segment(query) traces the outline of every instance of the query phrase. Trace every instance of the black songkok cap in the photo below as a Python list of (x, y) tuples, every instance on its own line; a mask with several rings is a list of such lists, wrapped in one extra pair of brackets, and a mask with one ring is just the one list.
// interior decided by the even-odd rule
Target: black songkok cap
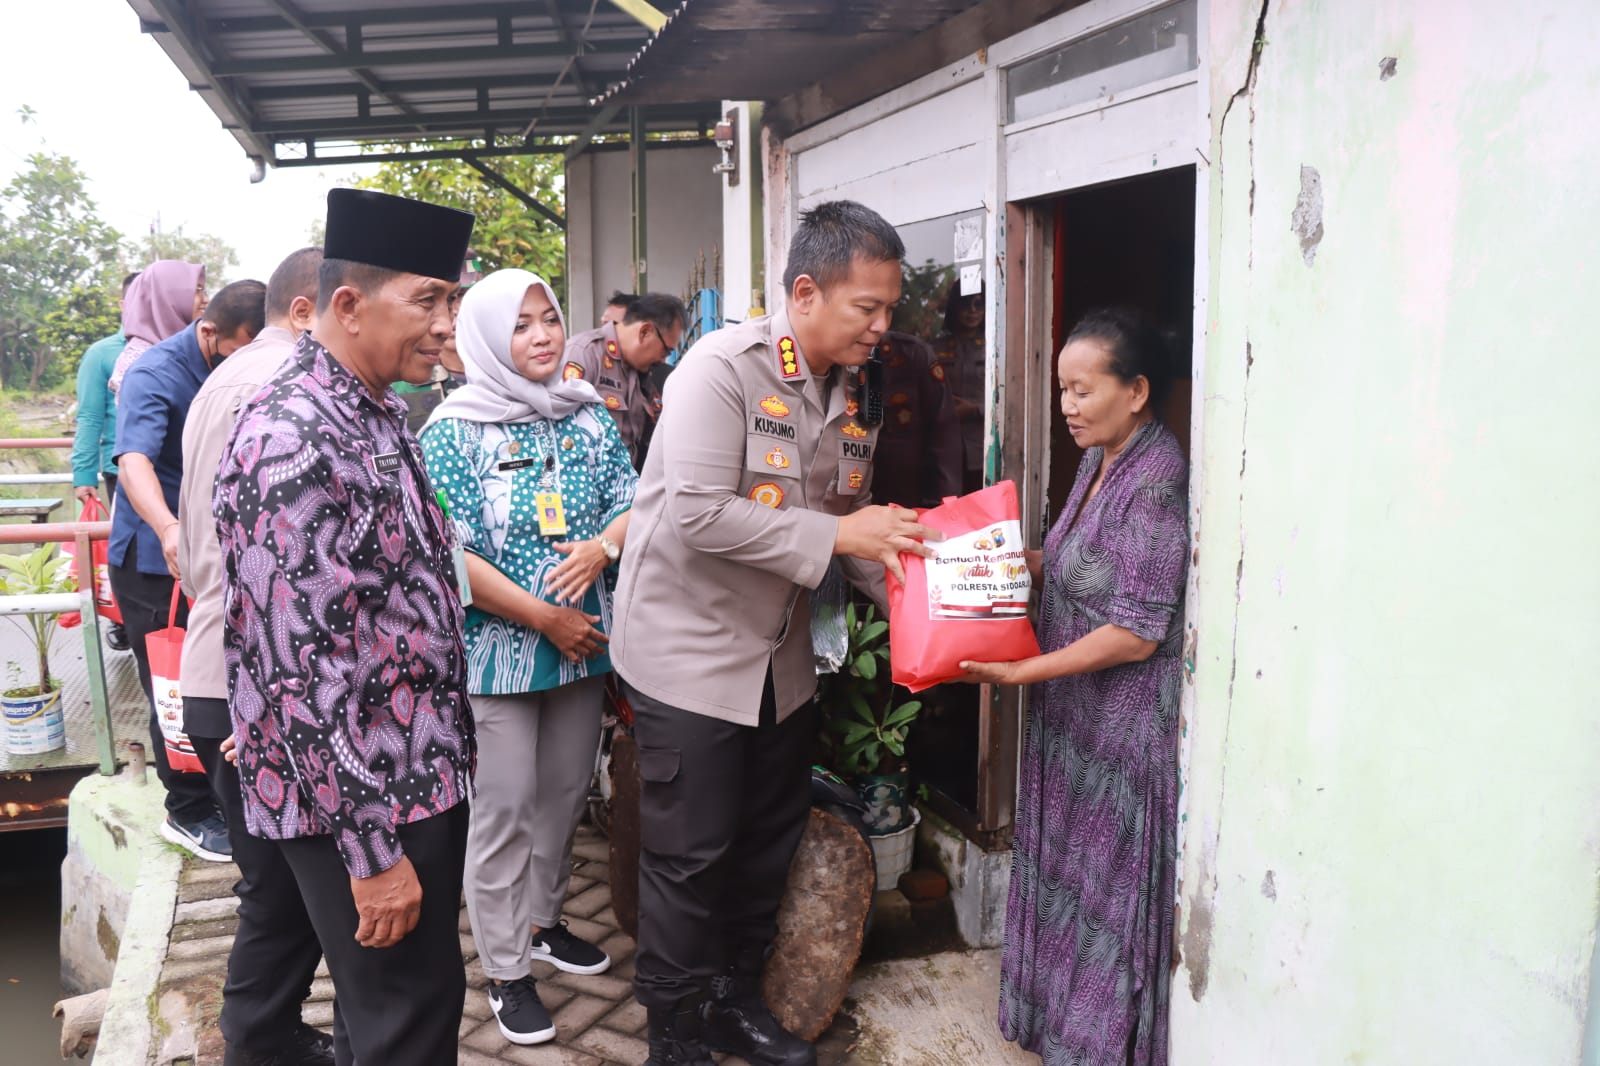
[(335, 188), (328, 192), (324, 245), (324, 256), (454, 282), (460, 277), (475, 216), (470, 212), (367, 190)]

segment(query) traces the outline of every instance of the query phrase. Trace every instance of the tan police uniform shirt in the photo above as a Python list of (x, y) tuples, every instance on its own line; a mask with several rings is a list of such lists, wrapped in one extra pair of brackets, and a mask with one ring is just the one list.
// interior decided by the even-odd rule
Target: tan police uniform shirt
[[(821, 381), (811, 374), (784, 313), (714, 331), (691, 348), (668, 380), (663, 410), (636, 494), (614, 602), (611, 651), (614, 668), (633, 687), (666, 705), (744, 725), (756, 726), (769, 663), (780, 721), (811, 698), (817, 685), (810, 633), (810, 596), (832, 559), (839, 516), (869, 503), (877, 429), (860, 420), (859, 374), (837, 366)], [(881, 603), (885, 600), (882, 565), (841, 557), (846, 576)]]
[(188, 411), (183, 438), (184, 473), (179, 492), (178, 560), (184, 594), (192, 601), (181, 662), (182, 692), (187, 697), (218, 699), (228, 698), (226, 667), (223, 655), (223, 570), (217, 529), (212, 507), (217, 471), (240, 408), (269, 382), (293, 353), (296, 337), (289, 329), (268, 326), (253, 341), (221, 362), (202, 385)]
[(616, 423), (635, 465), (639, 464), (640, 454), (662, 407), (660, 398), (622, 356), (614, 324), (608, 323), (602, 327), (579, 334), (569, 339), (565, 348), (562, 372), (564, 379), (584, 379), (593, 386)]

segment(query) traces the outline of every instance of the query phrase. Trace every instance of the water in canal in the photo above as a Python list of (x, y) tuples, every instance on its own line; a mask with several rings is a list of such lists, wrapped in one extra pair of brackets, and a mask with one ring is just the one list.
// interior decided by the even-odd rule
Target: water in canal
[(60, 1062), (58, 1024), (49, 1014), (59, 995), (60, 866), (66, 852), (66, 829), (41, 829), (0, 833), (0, 1029), (5, 1045), (0, 1057), (8, 1066), (43, 1066)]

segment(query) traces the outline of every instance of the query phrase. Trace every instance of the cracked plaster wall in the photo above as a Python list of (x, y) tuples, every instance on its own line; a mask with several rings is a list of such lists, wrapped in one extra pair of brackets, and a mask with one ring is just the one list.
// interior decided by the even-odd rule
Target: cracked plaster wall
[(1447, 14), (1431, 4), (1210, 2), (1209, 313), (1197, 547), (1199, 636), (1182, 899), (1183, 963), (1173, 982), (1173, 1063), (1180, 1065), (1579, 1063), (1589, 1014), (1600, 877), (1600, 716), (1589, 672), (1600, 627), (1600, 553), (1594, 550), (1600, 478), (1594, 247), (1600, 228), (1600, 127), (1586, 118), (1599, 92), (1600, 7), (1561, 0), (1509, 5), (1470, 0)]

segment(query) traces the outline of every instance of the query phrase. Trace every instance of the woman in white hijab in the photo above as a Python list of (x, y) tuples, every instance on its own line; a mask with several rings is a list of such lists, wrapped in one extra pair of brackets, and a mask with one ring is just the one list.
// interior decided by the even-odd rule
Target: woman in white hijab
[(526, 270), (501, 270), (479, 281), (462, 299), (455, 339), (467, 380), (435, 410), (420, 438), (432, 482), (444, 494), (465, 555), (471, 595), (465, 634), (469, 685), (479, 748), (465, 887), (469, 915), (500, 1030), (512, 1042), (534, 1045), (554, 1038), (555, 1028), (530, 976), (530, 956), (576, 974), (599, 974), (611, 964), (605, 952), (570, 933), (560, 915), (570, 873), (572, 836), (586, 799), (601, 725), (610, 595), (600, 573), (620, 556), (636, 481), (627, 448), (590, 384), (562, 378), (565, 323), (549, 284)]

